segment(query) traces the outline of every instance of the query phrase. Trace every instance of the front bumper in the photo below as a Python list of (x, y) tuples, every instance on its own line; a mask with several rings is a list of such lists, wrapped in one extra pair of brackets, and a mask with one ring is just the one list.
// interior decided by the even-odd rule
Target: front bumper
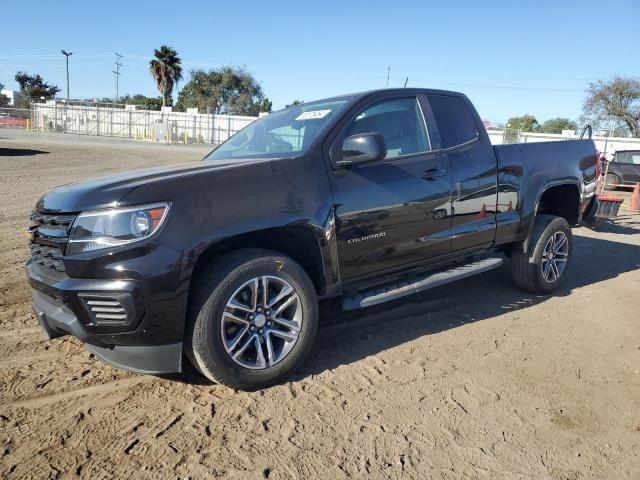
[[(178, 281), (179, 275), (174, 269), (181, 262), (166, 262), (171, 253), (165, 250), (156, 253), (166, 261), (162, 263), (148, 258), (144, 265), (154, 265), (153, 274), (138, 277), (131, 269), (129, 278), (117, 279), (93, 279), (70, 277), (63, 273), (50, 272), (31, 262), (26, 265), (27, 278), (32, 288), (32, 307), (46, 338), (50, 339), (70, 334), (83, 342), (88, 350), (107, 363), (117, 367), (141, 373), (154, 374), (182, 372), (182, 340), (184, 329), (184, 309), (186, 296)], [(108, 270), (102, 269), (92, 270), (97, 275)], [(118, 265), (128, 266), (127, 261), (120, 261)], [(172, 266), (163, 269), (157, 265)]]
[(50, 339), (70, 334), (85, 343), (86, 348), (97, 357), (109, 364), (116, 367), (140, 373), (151, 374), (160, 374), (182, 372), (182, 342), (164, 345), (109, 345), (104, 343), (96, 335), (92, 335), (68, 306), (57, 299), (33, 289), (32, 294), (32, 302), (34, 312), (46, 338)]

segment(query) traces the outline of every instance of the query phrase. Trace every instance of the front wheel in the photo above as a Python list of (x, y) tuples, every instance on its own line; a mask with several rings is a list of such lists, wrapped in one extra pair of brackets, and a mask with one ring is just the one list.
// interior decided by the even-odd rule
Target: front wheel
[(215, 261), (194, 281), (198, 282), (191, 300), (189, 326), (186, 336), (186, 353), (196, 368), (211, 380), (240, 390), (253, 390), (275, 384), (285, 379), (303, 360), (312, 346), (318, 325), (318, 306), (314, 286), (305, 271), (292, 259), (272, 251), (260, 250), (241, 250)]
[(563, 218), (550, 215), (538, 215), (535, 219), (535, 223), (529, 241), (528, 252), (513, 252), (512, 259), (512, 277), (516, 285), (524, 290), (538, 294), (546, 294), (558, 288), (567, 273), (573, 252), (572, 235), (571, 229), (567, 221)]

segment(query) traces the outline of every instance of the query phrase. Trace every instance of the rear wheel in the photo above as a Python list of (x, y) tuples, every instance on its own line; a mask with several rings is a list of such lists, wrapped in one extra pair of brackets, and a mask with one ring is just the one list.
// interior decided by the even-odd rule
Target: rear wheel
[(621, 181), (620, 177), (612, 173), (607, 173), (605, 177), (605, 188), (614, 189), (620, 185)]
[(318, 309), (314, 286), (305, 271), (291, 258), (267, 250), (241, 250), (212, 263), (201, 278), (192, 299), (186, 342), (186, 353), (196, 368), (211, 380), (237, 389), (250, 390), (269, 386), (284, 380), (303, 360), (312, 346), (318, 323)]
[(527, 291), (538, 294), (544, 294), (549, 293), (557, 288), (565, 277), (569, 267), (573, 250), (571, 229), (567, 221), (563, 218), (550, 215), (538, 215), (535, 220), (534, 227), (529, 240), (528, 251), (524, 252), (514, 251), (512, 257), (512, 277), (516, 285)]

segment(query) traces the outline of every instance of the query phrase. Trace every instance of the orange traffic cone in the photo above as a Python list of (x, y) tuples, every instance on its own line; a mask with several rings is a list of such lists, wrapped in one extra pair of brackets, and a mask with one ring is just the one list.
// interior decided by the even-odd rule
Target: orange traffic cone
[(512, 201), (509, 201), (509, 206), (508, 204), (507, 212), (512, 212), (514, 210), (512, 205)]
[(640, 183), (636, 183), (635, 187), (632, 194), (630, 202), (630, 206), (629, 210), (638, 212), (639, 210), (640, 212)]
[(484, 203), (479, 213), (478, 218), (485, 218), (487, 217), (487, 213), (486, 206)]

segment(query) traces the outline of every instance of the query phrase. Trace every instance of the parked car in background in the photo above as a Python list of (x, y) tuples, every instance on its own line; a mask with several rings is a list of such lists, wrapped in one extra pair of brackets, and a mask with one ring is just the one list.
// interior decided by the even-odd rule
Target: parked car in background
[(612, 161), (603, 162), (603, 172), (605, 175), (605, 183), (607, 187), (612, 188), (620, 186), (631, 186), (640, 181), (640, 150), (625, 150), (616, 152)]

